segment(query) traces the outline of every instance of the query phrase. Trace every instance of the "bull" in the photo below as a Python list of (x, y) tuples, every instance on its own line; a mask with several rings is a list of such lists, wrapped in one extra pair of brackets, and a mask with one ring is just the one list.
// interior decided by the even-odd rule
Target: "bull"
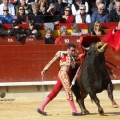
[[(73, 86), (72, 87), (73, 92), (76, 97), (76, 100), (80, 107), (83, 114), (89, 114), (89, 112), (86, 108), (84, 102), (84, 100), (87, 96), (89, 94), (91, 98), (96, 104), (98, 108), (98, 111), (100, 115), (104, 115), (104, 113), (103, 109), (100, 104), (100, 102), (96, 95), (96, 94), (101, 92), (106, 89), (109, 89), (112, 85), (112, 83), (108, 72), (106, 67), (105, 58), (104, 54), (106, 50), (107, 44), (103, 44), (100, 42), (96, 42), (98, 43), (93, 43), (88, 47), (87, 48), (83, 46), (81, 47), (87, 51), (84, 60), (82, 67), (82, 69), (80, 70), (78, 75), (76, 79), (75, 85)], [(73, 73), (71, 77), (72, 79), (76, 72), (76, 71), (77, 70), (72, 70)], [(110, 91), (110, 95), (113, 93), (111, 92), (113, 91), (107, 90)]]

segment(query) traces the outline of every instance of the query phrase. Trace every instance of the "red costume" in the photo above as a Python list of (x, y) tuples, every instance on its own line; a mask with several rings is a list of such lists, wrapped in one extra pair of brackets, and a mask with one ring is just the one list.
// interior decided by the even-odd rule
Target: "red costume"
[[(107, 32), (109, 33), (103, 37), (103, 40), (109, 44), (115, 51), (119, 51), (120, 47), (120, 29), (117, 30), (116, 27), (114, 27), (110, 28), (111, 29)], [(113, 32), (114, 32), (114, 33), (113, 34)]]

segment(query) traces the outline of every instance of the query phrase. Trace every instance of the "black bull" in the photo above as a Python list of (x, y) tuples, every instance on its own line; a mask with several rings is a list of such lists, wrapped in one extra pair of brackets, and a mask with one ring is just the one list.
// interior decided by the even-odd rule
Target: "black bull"
[[(87, 94), (89, 94), (91, 98), (92, 99), (93, 99), (96, 104), (98, 108), (98, 112), (99, 112), (101, 116), (102, 114), (103, 116), (104, 112), (101, 106), (100, 107), (100, 102), (96, 95), (96, 93), (100, 93), (101, 92), (105, 89), (106, 89), (110, 88), (108, 87), (109, 85), (112, 86), (112, 83), (108, 72), (106, 68), (105, 59), (104, 53), (105, 53), (106, 48), (106, 44), (103, 45), (101, 42), (97, 42), (99, 43), (94, 43), (90, 45), (89, 50), (88, 50), (84, 59), (84, 60), (81, 71), (78, 74), (75, 85), (72, 86), (73, 93), (75, 94), (77, 103), (78, 103), (81, 109), (81, 112), (84, 114), (88, 114), (89, 112), (86, 108), (84, 104), (84, 98), (86, 98)], [(72, 74), (71, 75), (71, 79), (72, 81), (74, 74), (75, 76), (76, 71), (75, 68), (72, 72), (74, 73)]]

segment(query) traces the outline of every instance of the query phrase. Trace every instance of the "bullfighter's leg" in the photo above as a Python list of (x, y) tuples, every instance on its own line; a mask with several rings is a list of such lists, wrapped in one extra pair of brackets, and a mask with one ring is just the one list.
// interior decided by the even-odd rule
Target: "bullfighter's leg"
[(112, 105), (114, 108), (118, 108), (119, 106), (115, 101), (113, 95), (113, 86), (111, 81), (108, 85), (107, 90), (108, 96), (110, 99), (112, 103)]
[(66, 70), (66, 67), (64, 70), (64, 68), (60, 70), (59, 73), (59, 77), (61, 81), (63, 86), (66, 93), (67, 99), (71, 107), (72, 111), (72, 115), (75, 116), (80, 115), (80, 114), (77, 110), (74, 103), (72, 89), (71, 91), (70, 84), (70, 80)]
[(58, 79), (56, 84), (51, 92), (46, 98), (42, 104), (38, 109), (37, 111), (41, 114), (46, 116), (47, 115), (44, 111), (45, 106), (52, 100), (53, 100), (62, 88), (63, 87), (61, 81)]

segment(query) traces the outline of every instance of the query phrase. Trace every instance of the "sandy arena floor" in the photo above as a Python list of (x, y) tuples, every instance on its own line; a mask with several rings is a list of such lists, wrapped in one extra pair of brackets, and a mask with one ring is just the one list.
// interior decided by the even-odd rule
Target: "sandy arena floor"
[[(72, 116), (71, 114), (71, 110), (69, 105), (66, 99), (65, 98), (61, 99), (59, 99), (55, 98), (52, 102), (48, 104), (45, 110), (48, 114), (48, 116), (43, 116), (37, 113), (36, 110), (38, 107), (42, 102), (42, 100), (36, 99), (38, 100), (30, 99), (8, 99), (2, 98), (4, 99), (0, 99), (0, 120), (75, 120), (73, 119), (78, 120), (120, 120), (120, 108), (112, 108), (110, 100), (108, 98), (104, 98), (100, 99), (101, 101), (101, 105), (103, 108), (106, 115), (107, 116), (100, 116), (97, 111), (97, 107), (96, 107), (95, 103), (91, 103), (91, 101), (88, 97), (85, 101), (86, 106), (88, 110), (89, 110), (91, 114), (90, 115), (82, 116)], [(119, 105), (120, 107), (120, 98), (116, 98), (116, 101)], [(79, 109), (78, 105), (76, 104), (77, 109)]]

